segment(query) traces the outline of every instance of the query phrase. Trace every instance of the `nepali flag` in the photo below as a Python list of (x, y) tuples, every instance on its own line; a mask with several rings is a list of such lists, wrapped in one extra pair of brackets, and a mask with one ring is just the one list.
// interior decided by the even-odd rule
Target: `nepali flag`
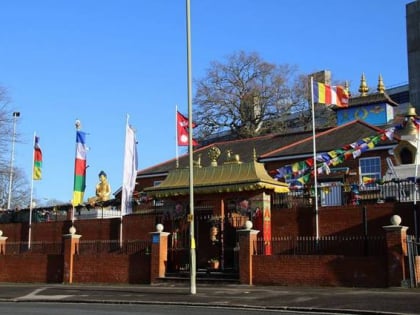
[[(177, 112), (177, 140), (178, 146), (188, 146), (189, 132), (189, 122), (188, 118), (183, 115), (178, 111)], [(193, 140), (193, 146), (199, 145), (198, 144), (198, 143), (194, 138)], [(192, 125), (193, 129), (194, 127), (195, 129), (196, 125), (194, 122)]]

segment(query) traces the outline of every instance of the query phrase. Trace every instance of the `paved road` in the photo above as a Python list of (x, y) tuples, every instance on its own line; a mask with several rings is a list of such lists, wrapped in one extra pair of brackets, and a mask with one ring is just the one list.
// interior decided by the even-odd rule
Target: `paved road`
[[(307, 311), (274, 310), (243, 308), (196, 306), (174, 305), (140, 304), (103, 304), (85, 303), (41, 302), (43, 303), (23, 302), (18, 303), (12, 302), (2, 302), (0, 305), (0, 314), (5, 315), (58, 315), (56, 314), (65, 315), (83, 314), (96, 315), (136, 315), (140, 314), (155, 315), (222, 315), (226, 314), (231, 315), (271, 315), (275, 314), (280, 315), (309, 315)], [(333, 315), (329, 312), (316, 312), (315, 315)], [(344, 314), (340, 313), (339, 315), (353, 315), (351, 314)]]
[(164, 285), (159, 286), (125, 285), (118, 286), (102, 285), (79, 285), (9, 284), (1, 283), (0, 288), (0, 302), (46, 302), (101, 303), (152, 304), (169, 305), (173, 304), (182, 305), (197, 305), (243, 307), (266, 309), (331, 311), (338, 310), (353, 314), (420, 314), (420, 289), (395, 288), (383, 289), (374, 289), (319, 287), (321, 288), (296, 287), (227, 285), (219, 286), (198, 286), (196, 295), (191, 294), (188, 285), (178, 285), (174, 286)]

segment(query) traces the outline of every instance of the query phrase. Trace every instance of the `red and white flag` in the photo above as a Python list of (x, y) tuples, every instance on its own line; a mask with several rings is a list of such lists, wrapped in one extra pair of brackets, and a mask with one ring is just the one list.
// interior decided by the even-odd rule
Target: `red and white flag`
[[(188, 118), (183, 115), (178, 111), (177, 112), (177, 140), (178, 146), (188, 146), (189, 134), (189, 123)], [(194, 138), (193, 141), (193, 146), (198, 145), (198, 143)], [(194, 128), (197, 126), (193, 122), (192, 127)]]

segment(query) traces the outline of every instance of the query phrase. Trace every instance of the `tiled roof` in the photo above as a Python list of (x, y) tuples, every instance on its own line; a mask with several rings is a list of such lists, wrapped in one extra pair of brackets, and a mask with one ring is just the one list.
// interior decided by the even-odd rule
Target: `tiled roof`
[[(221, 151), (221, 155), (219, 159), (219, 165), (226, 161), (227, 150), (231, 150), (233, 155), (238, 154), (242, 162), (249, 162), (253, 160), (254, 154), (254, 148), (258, 157), (263, 154), (299, 141), (308, 137), (312, 132), (301, 132), (299, 133), (295, 133), (279, 135), (269, 135), (246, 139), (216, 142), (206, 146), (198, 148), (194, 151), (193, 159), (196, 161), (201, 153), (201, 165), (206, 166), (210, 165), (211, 161), (207, 154), (209, 149), (213, 146), (217, 146)], [(174, 159), (156, 165), (138, 172), (138, 175), (141, 176), (153, 174), (164, 173), (176, 168), (176, 160)], [(179, 167), (182, 168), (188, 167), (189, 163), (188, 153), (179, 157)]]
[[(232, 162), (215, 166), (210, 166), (198, 168), (194, 168), (194, 191), (197, 193), (205, 193), (203, 194), (265, 189), (269, 190), (273, 190), (279, 193), (289, 192), (288, 185), (275, 180), (265, 171), (264, 164), (253, 161), (246, 163), (236, 163)], [(165, 197), (185, 195), (189, 195), (189, 169), (185, 168), (180, 168), (169, 171), (167, 178), (159, 185), (145, 189), (149, 196), (161, 197)]]
[(390, 98), (387, 93), (382, 93), (376, 92), (378, 93), (373, 93), (365, 96), (361, 96), (351, 97), (349, 100), (349, 107), (353, 107), (358, 106), (370, 104), (387, 103), (394, 107), (398, 106), (398, 103), (397, 103)]
[[(326, 152), (337, 149), (361, 139), (378, 134), (382, 130), (379, 128), (368, 124), (362, 121), (356, 120), (346, 124), (321, 132), (316, 132), (316, 148), (317, 152)], [(270, 152), (260, 155), (261, 160), (274, 158), (283, 159), (301, 155), (309, 155), (313, 153), (313, 147), (312, 134), (311, 136), (286, 146), (284, 146)], [(396, 141), (391, 141), (387, 140), (380, 143), (377, 147), (390, 145), (391, 144), (396, 144)]]
[[(212, 144), (195, 149), (193, 157), (194, 161), (198, 161), (198, 156), (201, 155), (201, 159), (200, 164), (204, 167), (210, 165), (211, 161), (208, 155), (209, 149), (213, 146), (217, 146), (221, 151), (221, 155), (217, 163), (221, 164), (227, 160), (227, 151), (231, 150), (233, 155), (238, 154), (242, 162), (249, 162), (253, 160), (254, 156), (254, 149), (260, 161), (268, 159), (281, 159), (292, 158), (302, 155), (309, 155), (313, 153), (312, 131), (278, 135), (269, 135), (247, 139), (216, 142)], [(321, 130), (317, 130), (316, 139), (317, 152), (326, 152), (337, 149), (361, 139), (369, 136), (376, 135), (381, 129), (361, 121), (356, 120), (340, 126), (328, 129)], [(138, 176), (148, 176), (156, 174), (166, 174), (167, 172), (176, 168), (176, 159), (167, 161), (138, 172)], [(179, 157), (179, 168), (185, 168), (189, 166), (189, 160), (188, 153)], [(377, 147), (397, 144), (396, 141), (390, 141), (388, 140), (380, 143)]]

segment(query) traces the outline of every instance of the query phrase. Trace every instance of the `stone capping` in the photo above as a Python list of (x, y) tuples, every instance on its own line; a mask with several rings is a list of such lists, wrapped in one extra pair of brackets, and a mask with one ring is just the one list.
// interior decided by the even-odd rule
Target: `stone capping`
[(236, 233), (250, 233), (252, 235), (257, 234), (261, 231), (257, 230), (249, 229), (241, 229), (236, 231), (238, 232)]
[(166, 232), (160, 232), (154, 231), (156, 232), (149, 232), (149, 234), (154, 235), (167, 236), (171, 234), (172, 233)]
[(70, 238), (78, 239), (82, 237), (82, 235), (74, 234), (64, 234), (63, 237), (67, 239), (67, 238), (72, 239)]
[(389, 226), (385, 226), (381, 227), (384, 229), (388, 232), (389, 230), (389, 232), (394, 231), (405, 231), (409, 228), (407, 226), (393, 225), (387, 225)]

